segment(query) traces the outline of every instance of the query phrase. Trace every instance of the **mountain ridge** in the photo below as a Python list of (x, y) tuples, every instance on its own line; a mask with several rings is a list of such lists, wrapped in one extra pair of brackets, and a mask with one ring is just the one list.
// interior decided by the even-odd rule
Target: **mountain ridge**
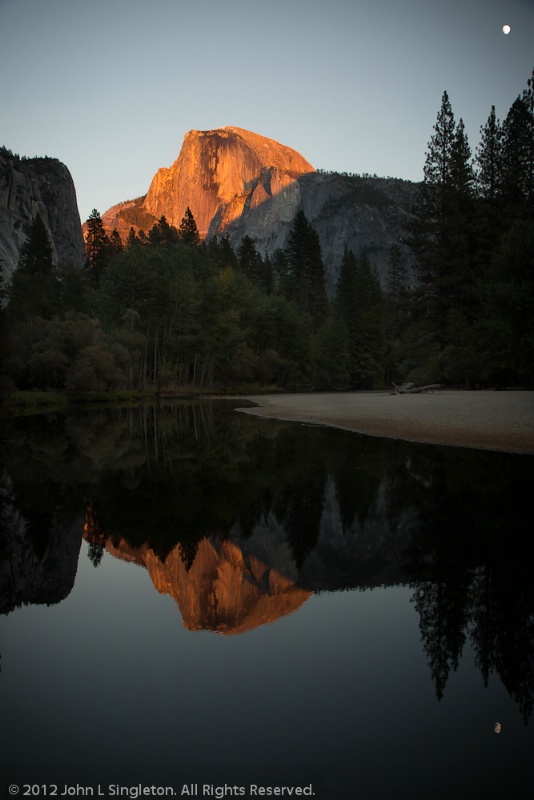
[(202, 238), (207, 240), (226, 234), (235, 250), (244, 236), (253, 239), (259, 252), (265, 257), (284, 247), (295, 215), (302, 210), (319, 234), (325, 263), (327, 289), (331, 295), (334, 291), (344, 250), (349, 247), (357, 255), (368, 253), (384, 285), (387, 279), (390, 247), (397, 245), (409, 270), (412, 256), (403, 240), (404, 231), (411, 217), (417, 184), (399, 179), (319, 172), (297, 151), (274, 140), (235, 126), (227, 126), (207, 131), (190, 130), (185, 134), (180, 154), (171, 167), (162, 167), (156, 172), (146, 195), (111, 207), (102, 217), (107, 233), (116, 228), (125, 240), (131, 227), (137, 232), (142, 228), (146, 231), (162, 216), (178, 228), (187, 207), (191, 210)]

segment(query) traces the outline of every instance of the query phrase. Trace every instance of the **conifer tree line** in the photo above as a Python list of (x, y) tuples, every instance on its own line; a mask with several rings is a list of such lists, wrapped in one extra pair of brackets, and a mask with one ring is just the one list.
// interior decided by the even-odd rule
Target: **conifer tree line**
[(211, 389), (279, 386), (293, 388), (344, 389), (381, 388), (403, 380), (459, 386), (533, 386), (534, 380), (534, 74), (501, 123), (492, 107), (473, 155), (462, 119), (455, 120), (448, 94), (444, 93), (426, 155), (424, 177), (405, 238), (414, 256), (414, 276), (408, 276), (399, 245), (390, 248), (388, 283), (382, 287), (368, 255), (344, 251), (334, 297), (326, 296), (325, 269), (318, 234), (302, 212), (296, 214), (284, 249), (263, 257), (247, 235), (235, 251), (226, 236), (201, 242), (193, 215), (188, 207), (178, 229), (162, 217), (146, 232), (132, 229), (124, 242), (116, 230), (109, 237), (96, 209), (87, 220), (86, 270), (53, 263), (51, 246), (42, 219), (37, 216), (10, 285), (2, 289), (8, 300), (0, 319), (6, 344), (2, 369), (6, 388), (50, 388), (75, 392), (120, 389)]

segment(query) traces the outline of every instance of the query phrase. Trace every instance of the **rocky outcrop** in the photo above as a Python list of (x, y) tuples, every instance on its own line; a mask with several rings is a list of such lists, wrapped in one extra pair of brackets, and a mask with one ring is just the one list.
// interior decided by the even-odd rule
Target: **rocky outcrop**
[(384, 283), (387, 277), (391, 245), (398, 245), (401, 256), (409, 270), (412, 257), (403, 241), (415, 197), (416, 185), (407, 181), (349, 175), (318, 173), (298, 152), (273, 140), (236, 127), (226, 127), (208, 131), (191, 131), (187, 133), (178, 159), (170, 168), (162, 168), (156, 173), (146, 196), (113, 207), (102, 216), (107, 232), (117, 228), (124, 239), (131, 227), (147, 231), (161, 215), (178, 227), (188, 206), (192, 210), (201, 236), (206, 239), (226, 234), (236, 250), (244, 236), (252, 237), (263, 256), (284, 247), (295, 215), (302, 210), (319, 235), (325, 264), (327, 289), (331, 295), (335, 288), (345, 247), (352, 249), (357, 256), (366, 251)]
[(63, 262), (82, 267), (85, 259), (84, 247), (74, 185), (69, 171), (66, 166), (56, 159), (48, 158), (22, 159), (0, 147), (0, 264), (3, 276), (8, 279), (17, 265), (21, 249), (29, 234), (35, 215), (40, 214), (50, 237), (55, 262)]
[(188, 206), (191, 210), (202, 238), (227, 227), (229, 223), (241, 216), (246, 208), (256, 208), (268, 198), (277, 195), (302, 175), (313, 171), (313, 167), (296, 151), (273, 140), (236, 127), (226, 127), (209, 131), (190, 131), (186, 134), (179, 157), (170, 169), (162, 168), (155, 175), (142, 207), (157, 218), (164, 215), (170, 223), (178, 226)]
[(388, 274), (391, 246), (397, 246), (410, 275), (412, 257), (405, 242), (406, 228), (411, 218), (418, 185), (406, 181), (389, 178), (377, 178), (315, 172), (301, 176), (279, 193), (268, 198), (260, 205), (246, 207), (242, 214), (224, 224), (212, 225), (210, 234), (226, 233), (234, 247), (238, 246), (244, 236), (248, 236), (255, 241), (257, 249), (265, 256), (285, 246), (295, 215), (302, 210), (319, 235), (325, 267), (327, 288), (330, 295), (334, 292), (345, 247), (351, 249), (358, 257), (365, 251), (385, 286)]

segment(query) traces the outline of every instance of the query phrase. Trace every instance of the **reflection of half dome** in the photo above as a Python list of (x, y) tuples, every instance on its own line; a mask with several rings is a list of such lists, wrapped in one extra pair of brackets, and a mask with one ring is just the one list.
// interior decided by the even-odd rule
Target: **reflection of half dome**
[[(150, 547), (132, 548), (123, 539), (115, 546), (108, 540), (106, 548), (110, 554), (146, 568), (156, 589), (162, 594), (168, 594), (178, 603), (186, 629), (193, 630), (211, 630), (223, 634), (242, 633), (287, 615), (298, 609), (312, 593), (297, 586), (292, 578), (273, 566), (268, 565), (248, 548), (246, 553), (238, 543), (226, 540), (203, 539), (199, 543), (194, 560), (188, 571), (178, 543), (162, 562)], [(280, 553), (273, 553), (272, 563), (280, 563)]]

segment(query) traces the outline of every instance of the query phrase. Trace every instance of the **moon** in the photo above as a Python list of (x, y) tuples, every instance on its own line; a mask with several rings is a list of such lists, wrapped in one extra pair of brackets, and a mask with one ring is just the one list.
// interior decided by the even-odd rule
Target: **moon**
[(511, 29), (511, 28), (508, 24), (504, 24), (502, 28), (504, 34), (507, 35), (510, 33)]

